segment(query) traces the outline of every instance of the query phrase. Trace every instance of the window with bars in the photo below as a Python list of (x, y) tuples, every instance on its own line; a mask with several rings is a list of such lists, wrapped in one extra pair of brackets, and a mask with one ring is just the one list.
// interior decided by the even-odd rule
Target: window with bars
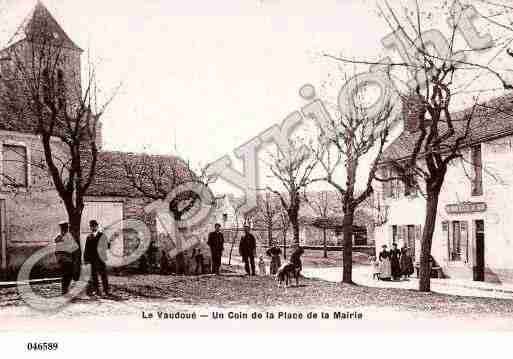
[(24, 188), (28, 187), (28, 164), (27, 147), (19, 145), (3, 144), (2, 147), (2, 181), (3, 185), (9, 187)]

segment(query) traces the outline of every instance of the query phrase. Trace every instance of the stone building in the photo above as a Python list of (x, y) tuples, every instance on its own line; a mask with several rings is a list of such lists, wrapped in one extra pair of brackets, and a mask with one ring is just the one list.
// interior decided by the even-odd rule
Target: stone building
[[(433, 236), (432, 255), (446, 276), (471, 280), (513, 282), (513, 243), (511, 239), (510, 226), (513, 221), (513, 121), (512, 115), (513, 103), (511, 93), (487, 102), (487, 109), (476, 110), (470, 126), (471, 130), (461, 150), (463, 157), (452, 162), (447, 172), (440, 196), (435, 231)], [(424, 223), (425, 207), (425, 199), (418, 191), (398, 181), (382, 183), (385, 200), (389, 207), (388, 221), (382, 226), (377, 228), (376, 239), (376, 248), (378, 252), (383, 244), (389, 245), (395, 242), (400, 246), (407, 245), (418, 262), (420, 255), (420, 242)], [(414, 143), (415, 135), (415, 126), (407, 126), (409, 116), (405, 116), (405, 131), (386, 149), (385, 156), (389, 159), (396, 159), (406, 158)], [(452, 114), (461, 133), (462, 119), (470, 110)], [(386, 161), (384, 161), (382, 171), (387, 169)]]
[[(18, 269), (29, 256), (41, 248), (50, 245), (58, 231), (58, 223), (67, 220), (67, 215), (63, 204), (48, 173), (41, 140), (38, 133), (36, 120), (30, 117), (28, 110), (16, 114), (3, 106), (0, 115), (0, 277), (14, 278)], [(88, 231), (88, 220), (97, 219), (103, 228), (116, 235), (113, 252), (128, 252), (134, 245), (134, 238), (126, 235), (122, 221), (130, 218), (140, 220), (147, 224), (153, 240), (157, 247), (157, 262), (162, 251), (169, 251), (174, 248), (171, 240), (158, 231), (154, 215), (145, 214), (144, 207), (153, 200), (135, 188), (128, 178), (125, 170), (126, 164), (137, 162), (143, 156), (159, 159), (175, 170), (176, 179), (193, 175), (183, 161), (173, 156), (158, 156), (106, 151), (101, 150), (102, 133), (100, 124), (97, 129), (96, 141), (100, 149), (96, 174), (87, 194), (82, 221), (82, 247)], [(81, 89), (81, 50), (64, 31), (40, 1), (22, 23), (5, 49), (0, 52), (2, 77), (15, 70), (7, 57), (13, 48), (21, 49), (20, 53), (29, 53), (35, 41), (33, 34), (41, 30), (41, 24), (45, 24), (44, 31), (48, 31), (51, 37), (62, 40), (62, 51), (66, 53), (63, 65), (59, 70), (71, 89)], [(56, 269), (55, 257), (49, 256), (39, 263), (39, 274), (47, 275)], [(56, 137), (52, 141), (53, 155), (64, 161), (69, 157), (61, 140)], [(72, 97), (75, 91), (70, 91), (65, 95)]]

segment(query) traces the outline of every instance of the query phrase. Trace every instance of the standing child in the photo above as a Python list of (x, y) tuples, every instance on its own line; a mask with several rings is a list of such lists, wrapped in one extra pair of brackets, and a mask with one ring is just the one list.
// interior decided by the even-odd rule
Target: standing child
[(266, 266), (262, 256), (261, 257), (260, 255), (258, 264), (259, 270), (259, 272), (261, 276), (266, 276)]
[(375, 256), (371, 256), (371, 264), (373, 273), (372, 277), (374, 278), (372, 279), (380, 279), (380, 268), (379, 270), (380, 265), (379, 262)]

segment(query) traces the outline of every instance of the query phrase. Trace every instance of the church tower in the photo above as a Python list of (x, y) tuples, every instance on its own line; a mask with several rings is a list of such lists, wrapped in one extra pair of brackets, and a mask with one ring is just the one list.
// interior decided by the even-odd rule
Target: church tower
[[(80, 93), (81, 85), (81, 55), (83, 51), (66, 33), (42, 2), (38, 1), (36, 5), (20, 25), (4, 49), (0, 51), (0, 59), (2, 59), (2, 70), (13, 71), (12, 63), (18, 61), (23, 58), (25, 64), (30, 67), (35, 57), (41, 56), (41, 53), (46, 52), (45, 57), (49, 52), (53, 53), (58, 62), (58, 71), (63, 74), (67, 86), (71, 92)], [(8, 67), (11, 62), (11, 68), (5, 68)], [(12, 58), (17, 56), (17, 60)]]

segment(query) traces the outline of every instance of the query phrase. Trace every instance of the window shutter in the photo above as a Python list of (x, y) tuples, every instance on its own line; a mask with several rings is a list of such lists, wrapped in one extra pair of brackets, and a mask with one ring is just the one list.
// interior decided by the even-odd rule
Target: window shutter
[(413, 250), (414, 252), (414, 260), (416, 261), (420, 261), (421, 244), (422, 234), (422, 226), (420, 225), (416, 225), (415, 228), (414, 248)]
[(403, 226), (403, 240), (401, 244), (401, 247), (409, 245), (408, 244), (408, 226), (404, 225), (406, 226)]
[(468, 222), (463, 220), (460, 224), (461, 240), (461, 252), (462, 260), (465, 264), (469, 262), (469, 256), (468, 235)]
[[(383, 198), (384, 199), (388, 198), (388, 181), (383, 181), (381, 184), (382, 184)], [(386, 167), (384, 168), (382, 168), (381, 173), (382, 178), (385, 180), (388, 178), (388, 171)]]
[[(395, 198), (395, 191), (394, 189), (395, 185), (393, 180), (389, 180), (388, 183), (388, 197), (391, 198)], [(387, 176), (387, 178), (391, 178), (393, 174), (391, 169), (388, 169)]]
[(397, 226), (396, 241), (394, 242), (399, 243), (400, 243), (400, 242), (402, 238), (402, 226)]
[(442, 221), (442, 238), (441, 243), (443, 258), (441, 258), (445, 261), (449, 261), (450, 260), (450, 256), (449, 235), (449, 221)]

